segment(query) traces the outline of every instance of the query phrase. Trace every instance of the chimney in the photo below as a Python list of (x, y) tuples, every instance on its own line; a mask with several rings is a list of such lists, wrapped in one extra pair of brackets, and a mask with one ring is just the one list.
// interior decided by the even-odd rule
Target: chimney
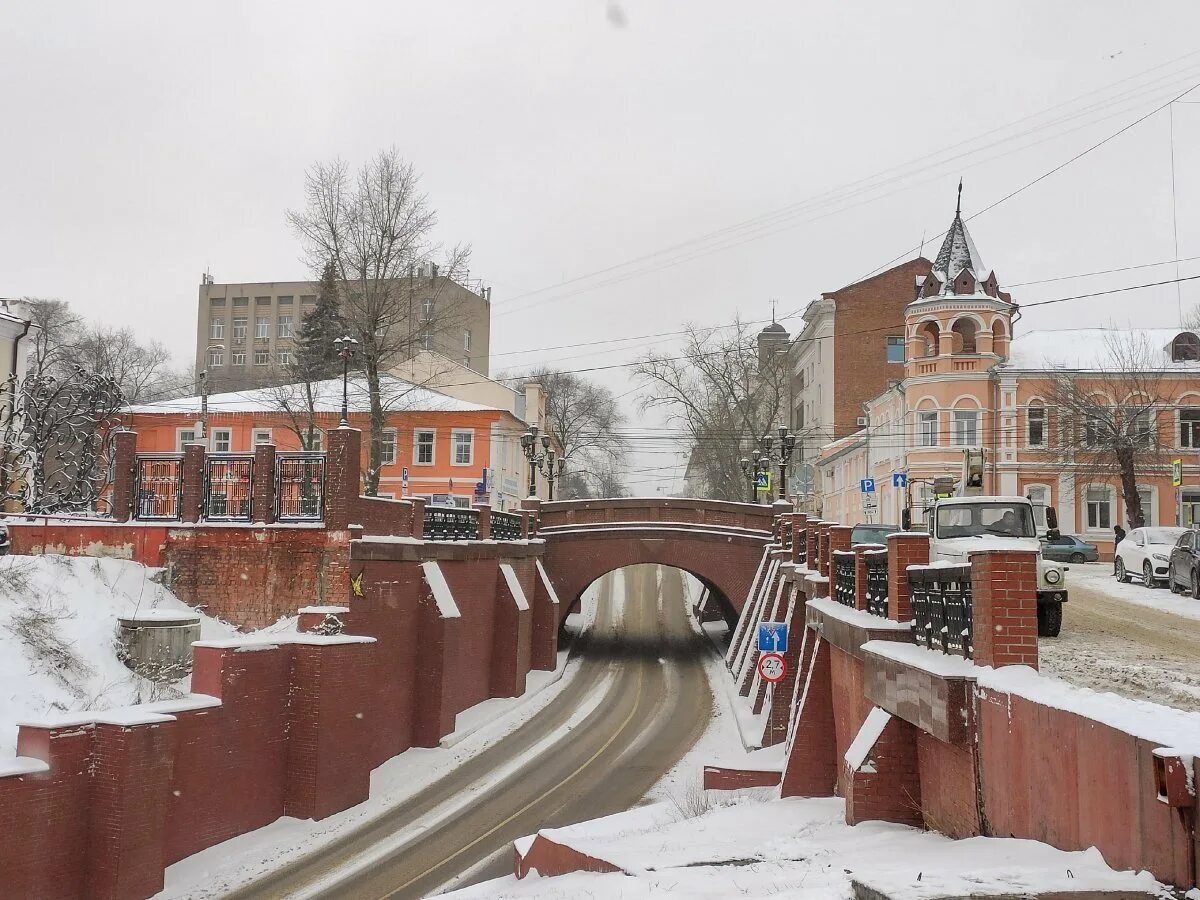
[(430, 264), (430, 277), (431, 283), (435, 281), (438, 275), (438, 266), (435, 264)]

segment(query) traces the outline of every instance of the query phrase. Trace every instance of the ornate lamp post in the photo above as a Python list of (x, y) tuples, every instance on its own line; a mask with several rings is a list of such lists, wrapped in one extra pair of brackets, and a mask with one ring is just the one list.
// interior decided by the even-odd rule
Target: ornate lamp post
[(548, 501), (553, 501), (554, 497), (554, 485), (556, 480), (561, 479), (565, 465), (565, 459), (561, 458), (557, 458), (553, 449), (546, 450), (544, 470), (548, 485)]
[(343, 362), (343, 394), (339, 427), (349, 427), (348, 414), (348, 368), (350, 359), (355, 355), (359, 341), (348, 335), (336, 339), (332, 342), (339, 357)]
[(788, 428), (781, 424), (777, 430), (779, 441), (779, 462), (780, 478), (777, 493), (777, 498), (783, 500), (787, 498), (787, 470), (796, 445), (796, 437)]
[[(754, 465), (749, 458), (743, 457), (740, 461), (741, 469), (748, 483), (749, 498), (749, 502), (753, 503), (756, 499), (755, 490), (755, 470)], [(757, 459), (757, 452), (754, 457)]]

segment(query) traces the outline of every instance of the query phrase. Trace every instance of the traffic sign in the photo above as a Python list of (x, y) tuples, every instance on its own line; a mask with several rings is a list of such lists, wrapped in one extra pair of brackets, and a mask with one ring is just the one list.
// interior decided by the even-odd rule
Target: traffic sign
[(756, 474), (755, 486), (758, 493), (769, 493), (772, 489), (772, 471), (763, 471)]
[(787, 667), (785, 657), (779, 653), (773, 652), (767, 652), (760, 655), (758, 663), (758, 673), (763, 680), (773, 684), (785, 678)]
[(1172, 485), (1176, 487), (1181, 486), (1183, 482), (1182, 463), (1182, 459), (1177, 458), (1171, 461), (1172, 471)]
[(903, 488), (907, 486), (908, 477), (906, 473), (902, 472), (894, 472), (892, 475), (892, 486), (895, 488)]
[(860, 480), (860, 489), (862, 493), (867, 494), (874, 493), (876, 489), (875, 484), (875, 479), (871, 478), (865, 478)]
[(787, 651), (788, 639), (788, 624), (783, 622), (761, 622), (758, 627), (758, 648), (760, 652), (775, 652), (782, 653)]

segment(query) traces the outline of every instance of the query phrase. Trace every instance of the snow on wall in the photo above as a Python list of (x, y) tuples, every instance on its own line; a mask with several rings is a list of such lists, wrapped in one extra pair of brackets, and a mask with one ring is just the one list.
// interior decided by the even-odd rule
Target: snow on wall
[(461, 615), (444, 575), (437, 561), (428, 561), (421, 563), (422, 571), (442, 618), (460, 618)]
[(871, 750), (875, 745), (886, 726), (892, 717), (890, 713), (878, 707), (873, 707), (844, 756), (847, 765), (853, 772), (861, 770)]

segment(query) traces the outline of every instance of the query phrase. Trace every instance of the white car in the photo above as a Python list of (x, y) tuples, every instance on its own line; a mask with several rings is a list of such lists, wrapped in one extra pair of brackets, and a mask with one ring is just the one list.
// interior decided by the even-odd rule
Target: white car
[(1132, 575), (1140, 575), (1149, 588), (1167, 579), (1171, 550), (1186, 529), (1177, 527), (1145, 527), (1131, 530), (1115, 549), (1115, 575), (1121, 582), (1130, 582)]

